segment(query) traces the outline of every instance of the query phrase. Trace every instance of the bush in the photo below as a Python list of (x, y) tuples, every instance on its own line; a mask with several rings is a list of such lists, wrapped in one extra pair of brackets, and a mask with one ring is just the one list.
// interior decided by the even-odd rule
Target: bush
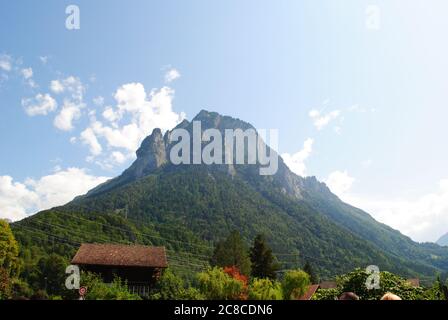
[(11, 281), (12, 287), (12, 294), (13, 298), (28, 298), (32, 296), (33, 295), (33, 291), (28, 284), (28, 283), (20, 279), (14, 279)]
[(86, 273), (82, 275), (82, 286), (85, 286), (87, 289), (87, 293), (85, 297), (86, 300), (142, 300), (139, 296), (135, 294), (131, 294), (128, 290), (127, 284), (119, 278), (115, 278), (112, 283), (108, 284), (104, 283), (100, 277), (92, 273)]
[(282, 283), (283, 296), (285, 300), (294, 300), (299, 298), (305, 293), (307, 289), (310, 284), (310, 279), (309, 275), (305, 272), (301, 270), (292, 270), (285, 273)]
[(6, 269), (0, 267), (0, 300), (8, 299), (10, 297), (11, 293), (11, 285), (9, 276), (7, 271), (6, 270)]
[(254, 300), (282, 300), (283, 296), (282, 295), (282, 289), (280, 283), (274, 280), (264, 279), (254, 279), (251, 284), (249, 288), (249, 299)]
[(423, 289), (418, 287), (418, 288), (413, 287), (404, 279), (396, 275), (389, 272), (380, 272), (380, 289), (368, 289), (366, 285), (366, 280), (371, 274), (368, 273), (363, 269), (358, 268), (348, 274), (338, 277), (337, 281), (341, 292), (353, 292), (359, 296), (361, 300), (379, 300), (385, 293), (390, 292), (399, 296), (404, 300), (417, 300), (423, 293)]
[(244, 283), (240, 281), (233, 278), (227, 274), (222, 269), (218, 267), (214, 267), (198, 274), (199, 290), (207, 299), (212, 300), (239, 300), (244, 293)]
[(204, 297), (197, 289), (193, 288), (185, 288), (184, 282), (181, 278), (176, 275), (169, 269), (166, 269), (160, 278), (151, 294), (150, 298), (154, 300), (202, 300)]
[(338, 300), (338, 299), (342, 292), (341, 293), (338, 289), (332, 288), (330, 289), (320, 289), (312, 296), (311, 300)]

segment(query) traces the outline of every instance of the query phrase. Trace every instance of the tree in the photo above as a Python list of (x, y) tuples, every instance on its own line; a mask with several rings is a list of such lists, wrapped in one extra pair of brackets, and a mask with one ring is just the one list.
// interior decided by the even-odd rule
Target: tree
[(266, 279), (257, 279), (255, 278), (252, 282), (249, 288), (249, 299), (254, 300), (282, 300), (283, 296), (282, 295), (282, 289), (280, 283), (274, 280)]
[(204, 298), (201, 294), (197, 289), (191, 287), (185, 288), (184, 281), (169, 269), (168, 269), (163, 272), (163, 274), (157, 282), (155, 287), (152, 292), (150, 298), (154, 300), (203, 300)]
[(233, 278), (229, 275), (225, 273), (220, 267), (215, 267), (204, 272), (198, 273), (199, 290), (207, 299), (212, 300), (239, 300), (243, 296), (244, 292), (244, 284), (243, 282)]
[(316, 284), (320, 281), (319, 280), (310, 263), (307, 261), (304, 266), (303, 271), (304, 271), (310, 276), (310, 280), (312, 284)]
[(246, 245), (240, 235), (238, 231), (233, 231), (226, 240), (218, 242), (215, 247), (215, 249), (211, 261), (211, 266), (228, 267), (235, 266), (240, 270), (242, 274), (246, 275), (250, 274), (251, 263), (248, 254), (248, 250)]
[(234, 279), (241, 282), (243, 285), (242, 292), (239, 298), (241, 300), (247, 300), (248, 279), (248, 277), (240, 273), (240, 270), (235, 266), (231, 266), (233, 267), (226, 267), (223, 269), (224, 273), (225, 273), (230, 276)]
[(18, 258), (19, 248), (8, 222), (4, 220), (0, 219), (0, 299), (10, 298), (12, 286), (11, 279), (19, 273), (19, 260)]
[(84, 285), (87, 289), (87, 293), (85, 297), (86, 300), (142, 300), (138, 295), (130, 293), (128, 289), (127, 284), (118, 277), (114, 278), (113, 282), (107, 284), (103, 282), (101, 278), (97, 275), (92, 273), (83, 273), (81, 281), (83, 287)]
[(361, 300), (379, 300), (385, 293), (390, 292), (399, 296), (404, 300), (417, 300), (423, 295), (423, 289), (419, 287), (414, 287), (404, 279), (392, 273), (384, 271), (380, 272), (379, 289), (369, 289), (366, 285), (368, 278), (371, 274), (364, 269), (358, 268), (353, 271), (337, 278), (338, 286), (341, 292), (353, 292), (360, 297)]
[(68, 264), (64, 258), (52, 252), (49, 256), (41, 258), (38, 263), (39, 276), (37, 280), (39, 288), (44, 290), (50, 295), (64, 295), (70, 292), (65, 288), (65, 281), (67, 276), (65, 272), (66, 267)]
[(11, 293), (11, 284), (9, 276), (5, 268), (0, 268), (0, 300), (7, 299), (10, 297)]
[(18, 274), (19, 270), (19, 261), (18, 257), (19, 251), (19, 247), (17, 242), (15, 239), (11, 229), (8, 222), (0, 218), (0, 268), (3, 268), (7, 273), (9, 277), (13, 276)]
[(301, 270), (291, 270), (286, 272), (283, 279), (282, 284), (283, 297), (287, 300), (294, 300), (300, 298), (306, 291), (310, 283), (309, 275)]
[(272, 253), (272, 251), (267, 244), (264, 236), (259, 233), (254, 240), (253, 246), (250, 250), (250, 257), (252, 265), (251, 273), (252, 277), (259, 278), (263, 278), (276, 279), (276, 271), (278, 270), (278, 266), (275, 262), (275, 259)]

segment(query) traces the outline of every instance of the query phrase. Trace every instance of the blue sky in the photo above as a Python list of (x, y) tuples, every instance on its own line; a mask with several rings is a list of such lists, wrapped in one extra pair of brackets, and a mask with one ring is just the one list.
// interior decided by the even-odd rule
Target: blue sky
[[(63, 203), (109, 177), (117, 175), (132, 162), (133, 148), (158, 123), (166, 130), (183, 117), (190, 119), (203, 108), (244, 119), (259, 128), (279, 128), (279, 150), (294, 170), (301, 175), (315, 175), (343, 199), (366, 210), (375, 217), (419, 241), (434, 241), (448, 230), (448, 152), (445, 147), (447, 108), (448, 47), (445, 40), (448, 25), (446, 1), (391, 0), (227, 1), (47, 1), (40, 2), (19, 0), (0, 3), (0, 150), (0, 217), (19, 219), (38, 210)], [(76, 4), (80, 10), (80, 30), (69, 30), (65, 28), (66, 6)], [(149, 110), (163, 107), (164, 113), (155, 117)], [(113, 120), (119, 110), (121, 119)]]

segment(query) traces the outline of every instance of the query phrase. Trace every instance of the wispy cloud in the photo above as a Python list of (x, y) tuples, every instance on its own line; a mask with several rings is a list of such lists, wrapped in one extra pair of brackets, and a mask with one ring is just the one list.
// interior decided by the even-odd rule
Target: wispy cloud
[(286, 165), (295, 173), (300, 176), (305, 176), (306, 172), (306, 166), (305, 162), (309, 157), (312, 153), (314, 140), (309, 137), (304, 143), (302, 149), (294, 154), (285, 153), (281, 155)]
[(169, 83), (179, 78), (180, 78), (181, 75), (179, 71), (178, 70), (174, 68), (170, 68), (165, 74), (164, 79), (165, 77), (165, 83)]
[(107, 177), (95, 176), (89, 174), (86, 169), (74, 168), (70, 168), (63, 170), (57, 168), (56, 172), (42, 177), (38, 179), (28, 179), (24, 182), (16, 182), (11, 176), (0, 176), (0, 218), (6, 218), (14, 221), (24, 218), (28, 215), (41, 210), (47, 209), (64, 204), (72, 200), (76, 196), (84, 194), (89, 190), (110, 178)]

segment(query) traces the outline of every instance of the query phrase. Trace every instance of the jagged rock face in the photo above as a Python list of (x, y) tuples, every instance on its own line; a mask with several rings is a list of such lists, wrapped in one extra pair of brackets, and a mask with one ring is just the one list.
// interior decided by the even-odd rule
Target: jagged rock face
[(153, 130), (152, 134), (146, 138), (144, 140), (139, 148), (136, 153), (137, 159), (129, 169), (129, 171), (135, 178), (139, 178), (148, 174), (168, 162), (167, 154), (166, 150), (167, 146), (164, 138), (160, 129), (157, 128)]
[[(203, 110), (195, 116), (191, 122), (185, 120), (180, 123), (172, 130), (166, 132), (163, 136), (160, 129), (154, 129), (151, 135), (145, 138), (136, 153), (137, 157), (133, 164), (118, 177), (108, 181), (89, 192), (88, 196), (107, 191), (131, 182), (146, 176), (167, 165), (173, 165), (170, 161), (170, 151), (174, 143), (170, 142), (170, 137), (174, 129), (185, 129), (190, 133), (190, 137), (193, 137), (193, 121), (201, 121), (201, 131), (209, 129), (218, 129), (224, 137), (225, 129), (240, 129), (244, 131), (250, 129), (256, 130), (251, 124), (238, 119)], [(298, 199), (303, 199), (306, 189), (317, 191), (322, 191), (331, 194), (326, 185), (318, 181), (314, 178), (303, 178), (296, 175), (290, 171), (276, 151), (265, 145), (268, 152), (272, 152), (277, 155), (279, 160), (277, 173), (272, 176), (259, 177), (278, 184), (284, 192)], [(258, 175), (259, 165), (245, 165), (223, 164), (221, 165), (213, 165), (213, 170), (217, 170), (225, 172), (232, 176), (239, 174), (246, 176)]]

